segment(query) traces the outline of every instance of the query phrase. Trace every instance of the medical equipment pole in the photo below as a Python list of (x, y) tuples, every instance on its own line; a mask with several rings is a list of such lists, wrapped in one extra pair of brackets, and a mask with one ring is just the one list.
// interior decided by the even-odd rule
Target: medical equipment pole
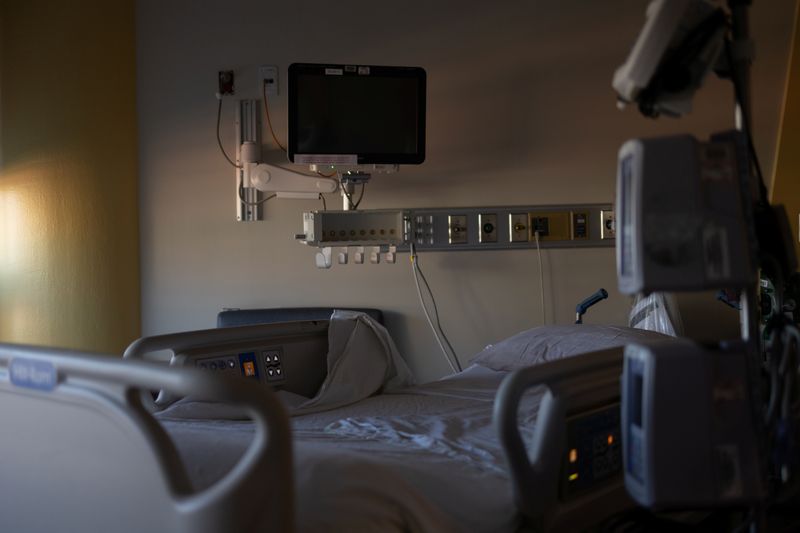
[[(727, 0), (731, 14), (731, 48), (728, 53), (729, 69), (734, 88), (735, 102), (735, 128), (745, 133), (751, 157), (756, 157), (753, 143), (751, 98), (750, 89), (750, 70), (753, 53), (753, 44), (749, 37), (749, 10), (752, 0)], [(759, 301), (760, 269), (757, 261), (755, 277), (741, 292), (740, 301), (740, 319), (741, 337), (751, 358), (750, 365), (758, 365), (762, 357), (758, 305)], [(745, 213), (749, 213), (751, 226), (756, 225), (752, 207), (761, 203), (761, 187), (764, 187), (763, 179), (758, 168), (756, 179), (753, 179), (752, 165), (758, 163), (754, 161), (744, 174), (749, 179), (743, 190), (744, 196), (742, 200), (745, 207)], [(758, 506), (752, 509), (752, 519), (749, 529), (752, 533), (762, 531), (766, 528), (764, 507)], [(752, 382), (756, 396), (760, 393), (758, 381)], [(761, 434), (761, 446), (765, 444)]]
[[(752, 126), (752, 119), (750, 89), (750, 69), (752, 57), (752, 43), (749, 38), (749, 23), (748, 12), (752, 0), (729, 0), (728, 4), (731, 12), (732, 32), (732, 50), (730, 56), (732, 62), (729, 66), (732, 81), (735, 88), (735, 125), (737, 130), (742, 131), (749, 130)], [(740, 323), (742, 339), (747, 342), (753, 351), (757, 351), (759, 338), (758, 317), (758, 277), (742, 291), (740, 299), (741, 306), (740, 315)], [(743, 200), (751, 204), (758, 198), (758, 189), (760, 184), (750, 178), (747, 191), (750, 195)], [(747, 135), (752, 135), (752, 131), (746, 131)]]

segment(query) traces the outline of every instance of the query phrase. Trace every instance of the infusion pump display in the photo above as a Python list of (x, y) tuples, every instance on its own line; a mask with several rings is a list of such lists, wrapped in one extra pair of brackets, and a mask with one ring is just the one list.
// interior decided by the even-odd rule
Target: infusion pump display
[(567, 499), (616, 477), (622, 473), (622, 446), (620, 428), (620, 405), (616, 404), (590, 413), (570, 419), (567, 423), (567, 444), (561, 486), (562, 499)]

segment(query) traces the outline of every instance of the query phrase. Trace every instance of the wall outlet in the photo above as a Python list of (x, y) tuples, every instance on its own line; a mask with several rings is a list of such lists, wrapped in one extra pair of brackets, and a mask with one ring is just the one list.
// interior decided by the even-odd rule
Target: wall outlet
[(509, 241), (513, 243), (518, 242), (528, 242), (528, 213), (511, 213), (509, 216)]
[(530, 239), (535, 241), (537, 232), (539, 240), (549, 241), (556, 240), (572, 240), (571, 223), (571, 213), (567, 211), (546, 211), (544, 212), (533, 212), (528, 214), (529, 218), (529, 223)]
[(450, 215), (448, 218), (448, 240), (450, 244), (468, 244), (467, 219), (467, 215)]
[(269, 96), (277, 96), (279, 92), (279, 88), (278, 67), (273, 65), (261, 65), (258, 70), (258, 81), (259, 85), (257, 94), (261, 95), (263, 90), (264, 85), (266, 85), (266, 94)]
[(497, 214), (479, 214), (478, 218), (479, 228), (479, 241), (482, 243), (495, 243), (498, 241)]
[(601, 210), (601, 239), (613, 239), (616, 235), (616, 229), (615, 212), (612, 210)]
[(234, 94), (234, 71), (230, 70), (223, 71), (218, 71), (218, 91), (221, 95), (225, 95)]
[(584, 212), (572, 212), (572, 239), (584, 240), (589, 238), (589, 220), (588, 213)]

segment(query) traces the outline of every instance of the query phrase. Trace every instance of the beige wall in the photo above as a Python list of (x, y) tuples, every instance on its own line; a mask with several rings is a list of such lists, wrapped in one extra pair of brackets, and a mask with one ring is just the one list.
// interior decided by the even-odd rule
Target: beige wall
[[(684, 120), (645, 120), (633, 110), (618, 112), (610, 82), (614, 70), (625, 58), (644, 21), (644, 0), (439, 1), (377, 2), (373, 0), (265, 2), (241, 0), (218, 2), (139, 0), (137, 17), (143, 324), (144, 334), (214, 326), (216, 312), (223, 306), (361, 305), (384, 308), (399, 348), (421, 380), (438, 376), (447, 371), (417, 301), (406, 255), (395, 265), (350, 265), (320, 272), (313, 265), (315, 251), (292, 241), (301, 226), (301, 211), (320, 208), (319, 202), (280, 200), (268, 202), (264, 223), (235, 223), (233, 171), (218, 152), (214, 136), (216, 71), (225, 68), (236, 69), (238, 98), (256, 98), (256, 66), (275, 63), (281, 70), (281, 95), (272, 99), (277, 135), (286, 138), (286, 67), (292, 62), (319, 62), (418, 65), (428, 70), (428, 159), (421, 167), (405, 167), (398, 175), (373, 177), (362, 205), (367, 208), (613, 202), (617, 151), (626, 138), (684, 132), (701, 136), (733, 126), (730, 85), (711, 79), (695, 99), (695, 111)], [(420, 260), (437, 297), (444, 326), (463, 362), (489, 343), (542, 322), (535, 251), (426, 253)], [(626, 323), (630, 301), (616, 291), (614, 254), (612, 249), (546, 251), (544, 255), (546, 323), (571, 323), (576, 302), (603, 286), (612, 296), (588, 312), (587, 322)], [(754, 68), (755, 136), (768, 174), (772, 169), (794, 0), (754, 3), (753, 27), (759, 58)], [(225, 145), (233, 150), (233, 101), (226, 101), (222, 132)], [(726, 311), (709, 298), (712, 313), (701, 314), (715, 321)]]
[(800, 260), (800, 229), (799, 225), (800, 209), (800, 6), (795, 14), (795, 22), (789, 75), (787, 79), (778, 147), (772, 192), (772, 202), (785, 205), (792, 229), (793, 238), (798, 259)]
[(117, 353), (139, 335), (140, 316), (139, 293), (135, 87), (134, 1), (109, 2), (86, 0), (72, 2), (29, 0), (22, 2), (3, 2), (0, 12), (2, 23), (2, 79), (0, 115), (3, 163), (0, 178), (0, 341), (58, 346)]

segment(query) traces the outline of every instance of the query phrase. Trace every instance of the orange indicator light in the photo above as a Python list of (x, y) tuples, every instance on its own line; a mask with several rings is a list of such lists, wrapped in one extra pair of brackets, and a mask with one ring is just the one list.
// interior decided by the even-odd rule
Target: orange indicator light
[(577, 462), (578, 455), (577, 453), (577, 449), (570, 449), (569, 454), (569, 463), (573, 463)]
[(608, 435), (607, 441), (608, 445), (612, 445), (614, 441), (614, 439), (613, 435)]

